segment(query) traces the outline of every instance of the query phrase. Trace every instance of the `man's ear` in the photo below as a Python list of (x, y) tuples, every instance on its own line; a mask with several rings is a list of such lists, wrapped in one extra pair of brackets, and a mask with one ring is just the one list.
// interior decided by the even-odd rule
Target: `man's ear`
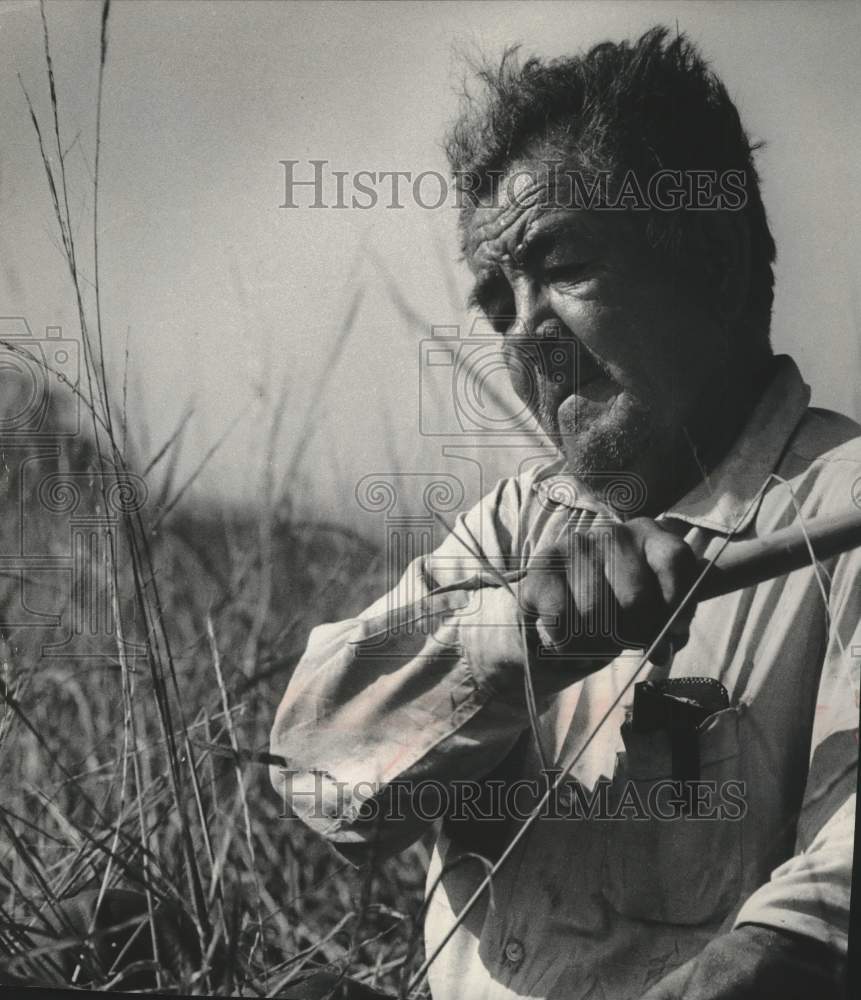
[(750, 291), (750, 278), (751, 260), (749, 227), (744, 213), (728, 211), (703, 211), (698, 214), (697, 238), (700, 244), (698, 249), (705, 264), (706, 277), (716, 312), (724, 322), (732, 324), (738, 321), (747, 307)]

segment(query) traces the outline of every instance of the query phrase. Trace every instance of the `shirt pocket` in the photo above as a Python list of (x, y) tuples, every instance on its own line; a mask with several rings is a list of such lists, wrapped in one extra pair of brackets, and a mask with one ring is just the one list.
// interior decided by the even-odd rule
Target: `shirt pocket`
[(619, 755), (609, 797), (610, 817), (607, 821), (602, 891), (611, 908), (631, 919), (686, 925), (702, 924), (724, 917), (740, 897), (742, 868), (742, 819), (746, 811), (739, 750), (740, 706), (717, 711), (702, 722), (695, 734), (699, 752), (699, 779), (692, 787), (674, 779), (671, 737), (667, 729), (644, 734), (623, 730), (626, 752)]

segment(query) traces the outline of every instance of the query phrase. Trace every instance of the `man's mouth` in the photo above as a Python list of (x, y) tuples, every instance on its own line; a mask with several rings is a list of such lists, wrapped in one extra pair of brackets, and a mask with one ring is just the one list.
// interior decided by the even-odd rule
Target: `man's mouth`
[(619, 387), (608, 371), (591, 356), (581, 353), (572, 390), (573, 395), (599, 402), (607, 400), (618, 393)]
[(623, 391), (622, 386), (601, 368), (594, 365), (577, 379), (564, 399), (561, 399), (553, 415), (552, 422), (561, 446), (561, 440), (572, 435), (576, 437), (585, 432), (595, 423), (605, 419)]

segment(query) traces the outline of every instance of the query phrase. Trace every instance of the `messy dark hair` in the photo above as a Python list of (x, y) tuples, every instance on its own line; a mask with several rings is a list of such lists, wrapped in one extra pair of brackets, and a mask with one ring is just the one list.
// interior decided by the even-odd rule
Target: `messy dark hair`
[[(763, 205), (753, 155), (758, 146), (750, 142), (727, 90), (684, 34), (671, 35), (665, 27), (654, 27), (634, 42), (603, 42), (580, 55), (544, 61), (533, 57), (521, 63), (516, 46), (507, 50), (498, 64), (472, 63), (479, 91), (464, 87), (461, 111), (448, 132), (445, 147), (457, 186), (469, 196), (461, 200), (461, 224), (466, 225), (478, 199), (491, 194), (496, 179), (522, 157), (564, 155), (582, 176), (593, 176), (601, 171), (617, 178), (631, 171), (643, 179), (663, 170), (707, 170), (740, 173), (744, 187), (743, 213), (749, 230), (750, 264), (747, 312), (750, 323), (768, 335), (773, 297), (775, 247)], [(679, 260), (691, 261), (693, 213), (681, 210), (641, 212), (650, 244)]]

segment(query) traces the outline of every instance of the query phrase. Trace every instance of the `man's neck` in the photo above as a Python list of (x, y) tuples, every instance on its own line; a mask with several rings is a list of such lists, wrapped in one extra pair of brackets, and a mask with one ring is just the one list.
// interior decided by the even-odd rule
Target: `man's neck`
[(698, 483), (707, 477), (732, 449), (774, 374), (775, 357), (769, 352), (723, 379), (716, 379), (692, 418), (683, 426), (668, 454), (653, 457), (648, 469), (643, 469), (649, 499), (644, 514), (654, 517), (681, 499)]

